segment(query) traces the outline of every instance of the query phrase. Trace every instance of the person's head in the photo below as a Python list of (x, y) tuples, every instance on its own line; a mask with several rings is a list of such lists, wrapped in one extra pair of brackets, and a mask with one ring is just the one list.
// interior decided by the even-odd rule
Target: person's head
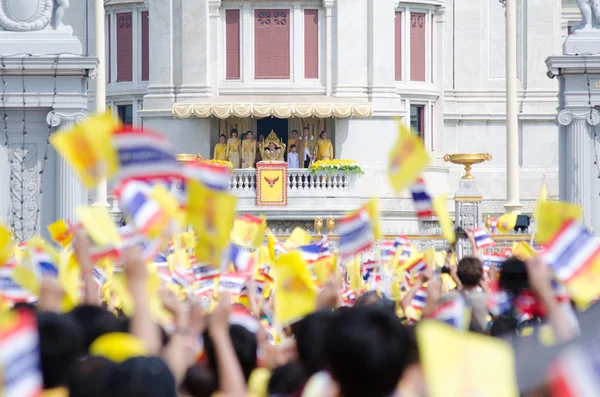
[(290, 147), (290, 151), (295, 153), (297, 150), (297, 146), (294, 144), (293, 143)]
[(180, 388), (181, 394), (197, 397), (210, 397), (215, 393), (217, 388), (215, 380), (212, 374), (202, 365), (198, 364), (188, 368)]
[(120, 331), (120, 325), (115, 315), (108, 311), (99, 307), (91, 305), (80, 305), (73, 309), (68, 315), (74, 319), (82, 332), (83, 342), (83, 346), (86, 352), (95, 339), (105, 334)]
[[(239, 325), (230, 325), (230, 334), (236, 355), (243, 371), (246, 381), (248, 381), (251, 373), (257, 366), (257, 342), (256, 335)], [(216, 355), (213, 342), (208, 332), (204, 332), (204, 346), (206, 354), (208, 367), (213, 371), (216, 380), (218, 383), (218, 371)]]
[(301, 364), (308, 377), (324, 369), (324, 344), (327, 333), (337, 313), (329, 311), (320, 311), (308, 315), (298, 322), (292, 325), (291, 329), (296, 341), (296, 345), (299, 363)]
[(427, 395), (426, 390), (427, 389), (425, 380), (420, 361), (419, 354), (418, 345), (415, 333), (415, 327), (406, 327), (409, 335), (408, 344), (409, 345), (407, 355), (407, 365), (404, 373), (402, 376), (401, 384), (406, 386), (410, 389), (415, 390), (420, 395)]
[(259, 135), (258, 137), (258, 141), (260, 142), (264, 142), (265, 137), (263, 136), (265, 135)]
[(298, 134), (299, 135), (297, 130), (293, 129), (295, 130), (292, 130), (291, 134), (293, 139), (298, 138)]
[(525, 290), (529, 289), (528, 275), (524, 261), (516, 257), (509, 257), (502, 265), (502, 269), (500, 273), (499, 286), (513, 296), (516, 296)]
[(83, 339), (82, 334), (75, 320), (69, 316), (46, 312), (38, 313), (37, 317), (40, 342), (40, 356), (44, 385), (44, 389), (50, 389), (65, 386), (68, 373), (76, 362), (78, 357), (83, 353)]
[(408, 362), (408, 355), (410, 351), (410, 335), (397, 316), (382, 308), (371, 306), (353, 308), (349, 310), (338, 313), (330, 327), (325, 340), (324, 348), (329, 370), (332, 376), (339, 384), (342, 397), (388, 397), (395, 391)]
[(395, 314), (396, 308), (395, 302), (382, 295), (379, 291), (369, 291), (359, 297), (358, 298), (355, 304), (355, 306), (359, 307), (364, 306), (376, 306), (384, 308)]
[(134, 357), (116, 365), (108, 376), (104, 395), (114, 397), (176, 397), (176, 387), (175, 380), (169, 368), (160, 358), (154, 357)]
[(246, 135), (246, 139), (251, 140), (253, 139), (253, 132), (251, 131), (247, 131)]
[(269, 143), (268, 147), (270, 151), (274, 151), (276, 150), (276, 146), (275, 143), (271, 142), (272, 143)]
[(310, 133), (310, 129), (308, 127), (304, 127), (303, 130), (303, 134), (306, 138)]
[(274, 369), (268, 384), (268, 392), (269, 396), (277, 395), (286, 396), (291, 395), (300, 389), (304, 384), (308, 378), (302, 366), (296, 362), (290, 362), (290, 363), (280, 366)]
[(237, 138), (238, 136), (238, 131), (236, 129), (232, 129), (230, 132), (230, 136), (233, 138)]
[(321, 139), (327, 139), (327, 133), (324, 129), (323, 131), (321, 131), (319, 136), (320, 136)]
[(223, 144), (226, 143), (227, 138), (226, 137), (224, 134), (221, 134), (219, 138), (219, 142)]
[(104, 357), (87, 357), (77, 363), (69, 375), (67, 381), (67, 386), (69, 393), (69, 397), (104, 397), (104, 391), (108, 377), (115, 368), (117, 364)]
[(462, 284), (464, 288), (473, 288), (478, 287), (482, 279), (483, 275), (483, 267), (481, 262), (478, 258), (474, 257), (463, 257), (459, 262), (457, 268), (457, 276)]

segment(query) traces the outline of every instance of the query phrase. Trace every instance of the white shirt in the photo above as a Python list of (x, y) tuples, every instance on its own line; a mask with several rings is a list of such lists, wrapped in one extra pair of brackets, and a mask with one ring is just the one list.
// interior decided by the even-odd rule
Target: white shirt
[(300, 168), (299, 166), (299, 162), (298, 153), (296, 153), (292, 152), (288, 153), (288, 160), (287, 158), (288, 164), (288, 168)]

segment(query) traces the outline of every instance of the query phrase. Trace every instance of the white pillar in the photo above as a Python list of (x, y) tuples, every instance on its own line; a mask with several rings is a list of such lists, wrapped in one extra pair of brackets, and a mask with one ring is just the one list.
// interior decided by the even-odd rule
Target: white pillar
[[(57, 188), (55, 191), (56, 213), (59, 219), (75, 221), (75, 208), (82, 205), (87, 205), (87, 190), (81, 182), (73, 167), (66, 162), (61, 156), (57, 160)], [(50, 126), (62, 131), (68, 130), (76, 123), (82, 122), (87, 116), (86, 112), (80, 111), (71, 113), (52, 111), (47, 115), (47, 121)]]
[(181, 85), (179, 91), (178, 99), (192, 98), (202, 96), (208, 96), (210, 92), (208, 78), (209, 73), (208, 68), (209, 50), (208, 19), (208, 7), (207, 0), (183, 0), (181, 4), (182, 41), (181, 68)]
[(519, 148), (517, 98), (517, 9), (516, 0), (506, 0), (506, 113), (507, 141), (507, 202), (504, 206), (508, 212), (515, 212), (519, 213), (522, 206), (519, 200)]
[(333, 0), (324, 0), (325, 13), (326, 25), (326, 37), (325, 41), (326, 61), (326, 95), (331, 97), (333, 83), (332, 79), (333, 75), (332, 50), (333, 43), (332, 20), (332, 12), (334, 3)]
[[(105, 17), (104, 0), (95, 0), (95, 54), (99, 61), (97, 71), (95, 91), (95, 97), (96, 113), (104, 113), (106, 110), (106, 70), (105, 25)], [(107, 197), (107, 183), (104, 178), (98, 185), (96, 189), (95, 205), (104, 205), (108, 206)]]
[(600, 210), (597, 209), (600, 198), (597, 191), (598, 177), (598, 169), (594, 163), (596, 159), (593, 126), (600, 124), (600, 112), (594, 109), (565, 109), (559, 112), (556, 120), (561, 129), (561, 145), (559, 149), (564, 170), (561, 170), (559, 183), (561, 195), (559, 200), (570, 202), (582, 206), (584, 211), (584, 224), (596, 230), (600, 230)]
[(209, 12), (209, 28), (210, 36), (209, 43), (210, 41), (209, 54), (209, 79), (213, 95), (219, 95), (219, 82), (222, 69), (219, 54), (220, 48), (223, 46), (219, 43), (223, 43), (222, 39), (221, 28), (222, 27), (220, 10), (221, 6), (221, 0), (209, 0), (208, 4)]

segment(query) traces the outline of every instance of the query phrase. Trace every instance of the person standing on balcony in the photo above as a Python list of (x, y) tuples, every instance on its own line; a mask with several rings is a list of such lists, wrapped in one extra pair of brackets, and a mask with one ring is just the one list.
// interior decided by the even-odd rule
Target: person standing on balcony
[(238, 137), (238, 132), (236, 129), (232, 129), (230, 133), (230, 137), (227, 142), (227, 159), (232, 163), (234, 168), (240, 168), (240, 141)]
[(288, 161), (288, 168), (300, 168), (299, 163), (299, 159), (297, 150), (297, 146), (294, 144), (292, 144), (289, 151), (288, 156), (287, 163)]
[(289, 140), (288, 138), (287, 151), (288, 156), (291, 151), (291, 147), (292, 145), (296, 145), (297, 146), (299, 141), (298, 137), (299, 137), (298, 131), (294, 129), (291, 133), (291, 137)]
[(303, 163), (303, 168), (308, 168), (312, 161), (312, 157), (311, 153), (313, 152), (314, 148), (313, 142), (314, 138), (310, 134), (310, 129), (306, 126), (303, 130), (303, 136), (298, 139), (300, 143), (299, 145), (297, 144), (301, 150), (301, 154)]
[(255, 163), (256, 155), (256, 142), (253, 138), (253, 131), (248, 131), (245, 136), (245, 138), (242, 142), (242, 168), (253, 168)]
[(327, 139), (327, 132), (323, 130), (319, 135), (320, 139), (317, 140), (317, 161), (326, 160), (331, 160), (333, 157), (333, 147), (331, 141)]
[(219, 139), (220, 141), (219, 143), (215, 145), (213, 159), (218, 160), (226, 161), (227, 159), (227, 142), (226, 144), (227, 139), (225, 135), (221, 134)]
[(261, 162), (263, 159), (263, 153), (264, 139), (265, 139), (264, 135), (260, 135), (259, 134), (258, 139), (256, 146), (256, 158), (255, 163)]

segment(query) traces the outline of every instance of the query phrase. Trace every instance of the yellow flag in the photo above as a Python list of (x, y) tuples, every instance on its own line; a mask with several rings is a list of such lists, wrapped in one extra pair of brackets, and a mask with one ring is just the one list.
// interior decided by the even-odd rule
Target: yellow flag
[(473, 333), (461, 333), (446, 324), (430, 320), (425, 320), (417, 325), (416, 332), (422, 366), (429, 391), (430, 397), (459, 397), (483, 395), (487, 397), (519, 397), (515, 370), (514, 353), (508, 343), (500, 339)]
[(437, 197), (433, 199), (432, 204), (434, 210), (438, 218), (442, 233), (445, 239), (451, 244), (455, 243), (456, 239), (455, 230), (447, 208), (447, 195), (445, 194)]
[(233, 243), (246, 248), (258, 248), (262, 243), (266, 226), (266, 221), (264, 216), (258, 217), (248, 215), (236, 216), (230, 236), (230, 238)]
[(59, 271), (58, 280), (65, 293), (65, 298), (63, 301), (63, 308), (65, 311), (70, 304), (77, 305), (79, 298), (79, 290), (78, 285), (80, 278), (80, 268), (75, 256), (72, 251), (63, 250), (60, 255), (59, 264)]
[(537, 253), (534, 248), (530, 246), (527, 242), (523, 241), (513, 243), (512, 251), (512, 255), (522, 260), (526, 260), (537, 255)]
[(361, 267), (361, 263), (360, 254), (356, 256), (355, 260), (351, 261), (346, 264), (347, 274), (348, 279), (350, 287), (356, 294), (360, 293), (362, 288)]
[(235, 209), (237, 202), (237, 198), (230, 194), (211, 190), (198, 182), (193, 180), (189, 180), (186, 187), (188, 191), (187, 209), (188, 213), (188, 221), (193, 227), (198, 240), (195, 250), (198, 262), (205, 263), (209, 263), (215, 266), (220, 266), (221, 258), (223, 251), (228, 245), (229, 239), (235, 216)]
[(573, 219), (581, 222), (583, 215), (583, 208), (580, 206), (563, 202), (557, 202), (543, 201), (540, 206), (540, 213), (537, 222), (537, 228), (535, 238), (536, 241), (541, 244), (545, 244), (549, 242), (566, 221)]
[(7, 260), (13, 255), (13, 245), (11, 232), (7, 229), (0, 223), (0, 267), (4, 265)]
[(399, 133), (399, 137), (397, 142), (390, 153), (388, 173), (390, 183), (395, 192), (398, 193), (417, 179), (421, 172), (425, 170), (431, 160), (426, 151), (420, 138), (416, 135), (411, 133), (399, 118), (397, 121)]
[(506, 234), (513, 230), (515, 227), (518, 215), (519, 214), (513, 213), (508, 213), (503, 215), (502, 215), (498, 218), (498, 222), (496, 227), (499, 232)]
[(133, 335), (126, 333), (109, 333), (101, 336), (94, 341), (90, 346), (89, 351), (92, 356), (99, 356), (107, 358), (114, 362), (119, 363), (125, 361), (130, 358), (146, 356), (148, 354), (147, 349), (143, 341)]
[(577, 274), (577, 276), (566, 285), (570, 296), (575, 302), (578, 308), (583, 311), (587, 309), (595, 300), (600, 294), (600, 259), (596, 258), (588, 268), (581, 273)]
[(307, 266), (300, 252), (294, 251), (280, 255), (275, 262), (275, 281), (276, 285), (275, 294), (275, 316), (277, 323), (283, 326), (289, 325), (301, 319), (305, 316), (313, 312), (316, 308), (316, 304), (317, 290), (310, 271)]
[(71, 242), (73, 236), (64, 220), (60, 219), (47, 226), (47, 228), (52, 239), (54, 241), (61, 246), (64, 247), (68, 246)]
[(99, 246), (105, 246), (116, 245), (120, 243), (120, 237), (112, 217), (107, 207), (101, 206), (84, 206), (76, 208), (76, 215), (93, 242)]
[(329, 279), (334, 272), (336, 268), (337, 264), (337, 254), (332, 254), (325, 257), (320, 258), (313, 263), (314, 270), (317, 280), (320, 285), (324, 285)]
[(84, 123), (75, 125), (71, 130), (54, 134), (50, 138), (50, 142), (57, 151), (76, 171), (85, 185), (89, 188), (94, 188), (102, 178), (109, 178), (116, 173), (118, 166), (117, 154), (111, 143), (111, 136), (120, 126), (113, 116), (109, 112), (89, 117)]
[(31, 268), (27, 268), (23, 266), (18, 266), (13, 269), (11, 279), (17, 284), (34, 295), (39, 297), (40, 289), (40, 281), (37, 276)]
[(287, 250), (291, 250), (302, 246), (310, 244), (312, 237), (307, 231), (300, 227), (296, 227), (292, 233), (284, 244), (284, 246)]
[(278, 239), (271, 233), (273, 232), (268, 231), (267, 236), (267, 241), (270, 258), (271, 261), (274, 261), (276, 256), (276, 247), (279, 243)]
[(547, 191), (545, 183), (544, 185), (543, 183), (540, 195), (536, 201), (534, 209), (533, 215), (535, 218), (539, 217), (540, 212), (541, 208), (541, 204), (546, 201), (547, 201)]
[[(163, 306), (158, 295), (158, 291), (161, 283), (160, 279), (156, 273), (150, 272), (147, 283), (147, 295), (149, 302), (149, 309), (153, 318), (163, 325), (168, 322), (173, 318)], [(133, 315), (134, 307), (134, 303), (127, 287), (127, 282), (124, 273), (116, 273), (112, 279), (112, 284), (114, 295), (120, 300), (122, 312), (129, 316)]]
[(158, 204), (165, 215), (165, 221), (162, 225), (158, 224), (155, 230), (152, 230), (149, 236), (151, 238), (155, 238), (167, 234), (177, 231), (185, 224), (185, 213), (180, 209), (179, 202), (167, 191), (165, 187), (159, 184), (153, 185), (153, 187), (149, 195), (149, 199), (153, 200), (158, 203)]

